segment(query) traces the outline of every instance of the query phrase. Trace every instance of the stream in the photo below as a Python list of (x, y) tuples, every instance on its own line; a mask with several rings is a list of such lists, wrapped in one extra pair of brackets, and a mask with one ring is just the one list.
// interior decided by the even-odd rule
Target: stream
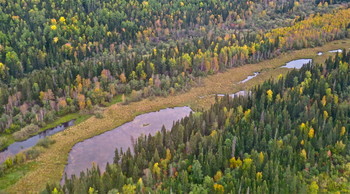
[(0, 164), (4, 162), (8, 157), (13, 156), (24, 150), (32, 147), (37, 144), (37, 143), (39, 140), (57, 133), (64, 130), (69, 127), (73, 125), (74, 125), (74, 120), (71, 120), (71, 121), (64, 123), (58, 126), (44, 131), (39, 133), (40, 134), (31, 137), (26, 140), (17, 142), (15, 142), (10, 145), (4, 150), (0, 152)]

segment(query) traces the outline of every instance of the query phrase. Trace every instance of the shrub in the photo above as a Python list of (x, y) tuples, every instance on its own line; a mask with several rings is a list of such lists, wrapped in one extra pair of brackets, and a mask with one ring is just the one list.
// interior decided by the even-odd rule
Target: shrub
[(23, 152), (19, 152), (21, 153), (16, 154), (14, 159), (16, 164), (20, 164), (26, 161), (26, 156)]
[(11, 168), (13, 165), (13, 159), (10, 157), (6, 159), (4, 163), (6, 168)]
[(4, 147), (8, 142), (8, 139), (5, 137), (0, 137), (0, 148)]
[(51, 145), (55, 143), (55, 140), (52, 140), (46, 137), (44, 138), (39, 140), (37, 144), (35, 145), (40, 146), (41, 146), (45, 148), (47, 148)]
[(96, 112), (95, 115), (96, 118), (100, 119), (104, 118), (103, 114), (99, 112)]
[(41, 152), (37, 149), (33, 148), (35, 149), (30, 149), (27, 151), (25, 153), (27, 157), (25, 158), (30, 159), (32, 159), (30, 160), (37, 158), (40, 154)]
[(14, 133), (13, 136), (16, 141), (25, 139), (29, 137), (31, 135), (39, 131), (39, 127), (36, 125), (30, 124), (32, 125), (29, 125), (23, 128), (19, 131)]
[(93, 113), (97, 119), (98, 117), (99, 119), (104, 118), (103, 113), (103, 109), (101, 107), (95, 106), (93, 110)]
[(20, 126), (16, 124), (11, 124), (9, 128), (4, 131), (9, 134), (10, 134), (14, 132), (19, 130), (20, 128)]

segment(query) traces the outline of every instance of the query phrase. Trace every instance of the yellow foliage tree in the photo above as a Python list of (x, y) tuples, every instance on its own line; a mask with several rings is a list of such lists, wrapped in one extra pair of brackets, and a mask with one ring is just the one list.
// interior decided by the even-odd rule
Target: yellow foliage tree
[(245, 111), (244, 114), (244, 118), (247, 122), (248, 121), (250, 120), (251, 110), (251, 109), (249, 109)]
[(346, 129), (343, 125), (343, 127), (341, 127), (340, 136), (342, 136), (346, 133)]
[(218, 171), (217, 172), (214, 176), (215, 183), (216, 182), (218, 182), (222, 177), (222, 173), (220, 170)]
[(322, 101), (321, 99), (321, 103), (324, 107), (326, 105), (327, 101), (326, 96), (323, 96)]
[(150, 86), (153, 86), (153, 78), (151, 77), (148, 82), (149, 87)]
[(59, 22), (64, 23), (66, 22), (65, 16), (64, 18), (63, 16), (59, 18)]
[(259, 158), (259, 162), (261, 165), (264, 161), (264, 156), (263, 152), (260, 152), (259, 155), (258, 160)]
[(229, 160), (230, 164), (230, 168), (235, 168), (233, 169), (238, 168), (242, 165), (242, 162), (239, 157), (236, 161), (235, 157), (233, 157)]
[(82, 110), (84, 109), (86, 105), (85, 100), (85, 96), (82, 94), (78, 94), (78, 98), (77, 96), (78, 101), (79, 109)]
[(159, 178), (160, 178), (160, 174), (161, 170), (159, 166), (159, 163), (155, 163), (153, 166), (152, 173), (153, 171), (153, 175), (154, 174)]
[(224, 193), (224, 187), (220, 184), (215, 183), (213, 187), (214, 187), (214, 191), (217, 193), (222, 194)]
[(57, 26), (55, 25), (51, 25), (50, 28), (51, 30), (55, 31), (57, 28)]
[(263, 176), (263, 173), (262, 172), (258, 172), (257, 171), (256, 176), (257, 181), (261, 181)]
[(313, 138), (315, 133), (315, 132), (313, 128), (310, 129), (308, 134), (309, 138)]
[(268, 101), (271, 102), (273, 98), (273, 91), (270, 89), (266, 92)]
[(303, 159), (307, 159), (307, 154), (305, 149), (302, 149), (300, 153), (300, 155)]
[(327, 111), (324, 111), (323, 113), (325, 121), (329, 116)]

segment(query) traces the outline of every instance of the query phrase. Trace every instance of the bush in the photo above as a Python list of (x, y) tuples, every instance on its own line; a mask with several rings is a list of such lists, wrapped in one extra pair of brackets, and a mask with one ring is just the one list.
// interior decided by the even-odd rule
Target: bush
[(55, 140), (52, 140), (46, 137), (44, 138), (39, 140), (37, 144), (35, 145), (40, 146), (41, 146), (45, 148), (47, 148), (51, 145), (55, 143)]
[(25, 139), (29, 137), (31, 135), (39, 131), (39, 127), (36, 125), (30, 124), (32, 125), (29, 125), (23, 128), (19, 131), (14, 133), (13, 136), (16, 141)]
[(7, 168), (7, 169), (12, 167), (13, 165), (13, 159), (10, 157), (6, 159), (4, 163), (6, 168)]
[(41, 152), (37, 149), (33, 148), (35, 149), (29, 149), (29, 150), (25, 152), (27, 160), (28, 159), (32, 159), (30, 160), (37, 158), (40, 154)]
[(4, 147), (8, 142), (8, 139), (5, 137), (0, 137), (0, 148)]
[(142, 96), (142, 92), (141, 91), (137, 91), (133, 90), (132, 91), (130, 95), (130, 100), (131, 102), (135, 102), (141, 100)]
[(97, 112), (96, 114), (95, 112), (95, 117), (99, 119), (100, 119), (104, 118), (103, 114), (99, 112)]
[(99, 119), (104, 118), (103, 113), (103, 109), (102, 109), (99, 107), (95, 107), (94, 109), (94, 113), (95, 117)]
[(19, 130), (20, 128), (20, 126), (16, 124), (11, 124), (9, 128), (4, 131), (8, 134), (10, 134), (14, 132)]
[(20, 164), (26, 161), (26, 156), (23, 152), (19, 152), (21, 153), (16, 154), (14, 158), (15, 164)]

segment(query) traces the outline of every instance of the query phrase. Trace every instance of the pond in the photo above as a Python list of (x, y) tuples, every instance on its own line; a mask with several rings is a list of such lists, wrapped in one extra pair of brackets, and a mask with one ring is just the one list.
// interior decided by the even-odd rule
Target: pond
[(290, 68), (301, 69), (302, 66), (309, 63), (312, 63), (312, 59), (298, 59), (296, 60), (291, 61), (287, 63), (285, 63), (287, 64), (281, 67), (283, 68)]
[(7, 158), (16, 154), (24, 150), (34, 146), (39, 140), (48, 136), (50, 136), (64, 130), (69, 127), (73, 125), (74, 125), (74, 120), (71, 120), (71, 121), (64, 123), (54, 128), (49, 129), (39, 133), (39, 134), (29, 138), (26, 140), (18, 142), (16, 142), (7, 147), (6, 149), (0, 152), (0, 163), (3, 163)]
[(323, 55), (323, 52), (318, 52), (317, 55), (319, 56)]
[(254, 72), (254, 74), (249, 76), (245, 79), (239, 82), (240, 83), (244, 83), (252, 79), (260, 74), (259, 72)]
[(68, 163), (65, 169), (65, 172), (69, 178), (74, 174), (78, 176), (82, 171), (86, 171), (86, 169), (91, 168), (93, 163), (98, 164), (102, 172), (103, 172), (107, 162), (112, 163), (113, 161), (115, 150), (122, 148), (124, 152), (130, 147), (132, 149), (133, 142), (137, 140), (137, 138), (143, 134), (147, 135), (149, 134), (154, 135), (162, 129), (163, 124), (167, 130), (171, 129), (172, 125), (177, 121), (187, 116), (192, 112), (191, 108), (185, 106), (185, 107), (166, 108), (156, 112), (146, 113), (138, 116), (132, 121), (124, 124), (112, 130), (96, 136), (74, 145), (69, 154)]

